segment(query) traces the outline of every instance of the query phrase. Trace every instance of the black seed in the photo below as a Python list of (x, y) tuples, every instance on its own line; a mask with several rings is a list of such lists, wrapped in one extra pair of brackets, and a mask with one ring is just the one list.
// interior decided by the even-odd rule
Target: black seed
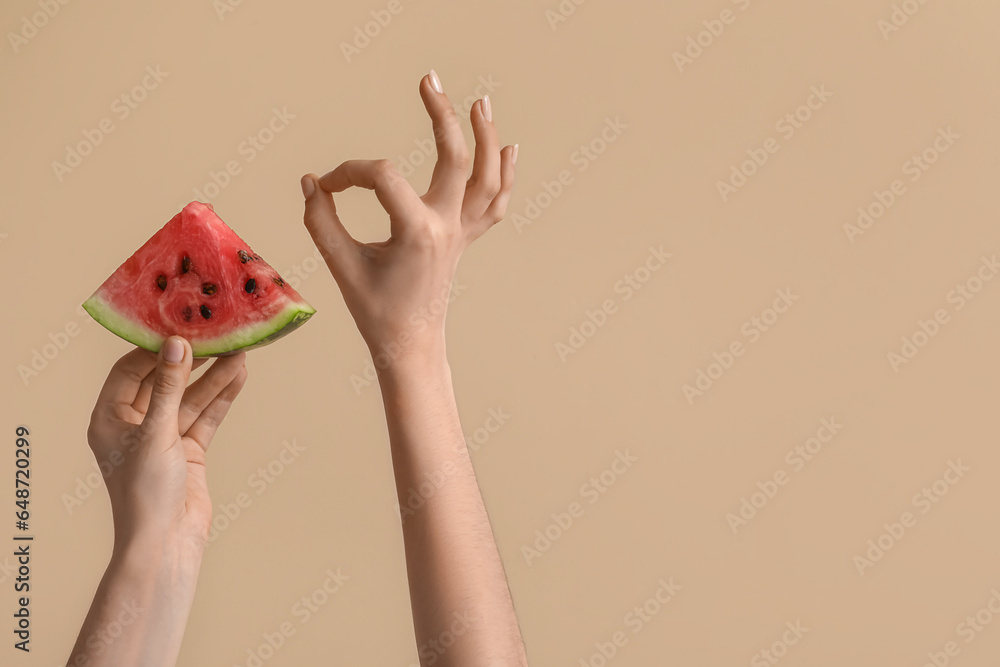
[(201, 305), (200, 310), (201, 315), (205, 319), (210, 319), (212, 315), (211, 310), (205, 305)]
[(185, 256), (182, 259), (181, 268), (181, 272), (186, 274), (190, 270), (191, 266), (191, 261), (189, 257)]
[(262, 258), (258, 255), (254, 254), (256, 255), (253, 255), (253, 259), (256, 260), (261, 260)]
[(246, 283), (244, 288), (247, 293), (254, 293), (256, 286), (255, 280), (251, 278)]
[(247, 252), (243, 250), (239, 250), (238, 252), (238, 256), (241, 262), (241, 263), (245, 263), (249, 261), (250, 257)]
[(166, 276), (161, 274), (157, 277), (156, 282), (157, 285), (161, 291), (165, 290), (167, 285), (167, 280)]
[(190, 322), (192, 317), (192, 310), (190, 306), (187, 306), (183, 309), (182, 314), (185, 321)]
[(271, 278), (273, 282), (280, 287), (284, 287), (284, 282), (282, 278), (280, 277)]
[(216, 291), (216, 285), (209, 283), (203, 283), (202, 290), (203, 294), (208, 295), (213, 295)]

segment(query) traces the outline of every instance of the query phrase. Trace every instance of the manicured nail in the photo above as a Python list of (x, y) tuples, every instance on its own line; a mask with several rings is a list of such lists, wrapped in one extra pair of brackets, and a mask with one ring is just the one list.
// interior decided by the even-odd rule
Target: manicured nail
[(439, 93), (443, 93), (443, 88), (439, 78), (435, 70), (431, 69), (429, 74), (432, 87), (435, 91)]
[(305, 174), (302, 178), (300, 183), (304, 197), (308, 198), (312, 196), (315, 190), (315, 185), (313, 180), (311, 176)]
[(512, 153), (512, 164), (516, 164), (517, 158), (518, 156), (519, 144), (515, 144)]
[(483, 114), (486, 120), (490, 122), (493, 120), (492, 113), (491, 101), (488, 94), (482, 98), (482, 108)]
[(184, 358), (184, 346), (180, 339), (176, 337), (170, 337), (164, 342), (163, 357), (165, 361), (172, 364), (178, 363)]

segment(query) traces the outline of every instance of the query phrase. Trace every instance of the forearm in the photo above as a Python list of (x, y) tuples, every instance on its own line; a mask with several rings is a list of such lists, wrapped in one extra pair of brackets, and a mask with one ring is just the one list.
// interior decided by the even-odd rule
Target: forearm
[[(442, 346), (434, 353), (406, 358), (381, 371), (379, 378), (386, 413), (398, 499), (401, 507), (406, 562), (416, 636), (422, 664), (477, 666), (482, 665), (527, 665), (525, 653), (502, 564), (462, 432), (453, 390), (451, 374)], [(455, 637), (454, 643), (445, 649), (441, 641), (446, 631)]]
[(159, 540), (138, 540), (115, 549), (66, 667), (121, 667), (125, 665), (141, 665), (145, 667), (172, 667), (176, 662), (193, 599), (201, 559), (199, 550), (181, 547)]

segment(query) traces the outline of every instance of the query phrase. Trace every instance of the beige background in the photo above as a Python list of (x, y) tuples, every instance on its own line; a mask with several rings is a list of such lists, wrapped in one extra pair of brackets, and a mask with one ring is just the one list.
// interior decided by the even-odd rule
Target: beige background
[[(923, 665), (950, 640), (961, 650), (948, 664), (987, 667), (1000, 655), (1000, 618), (972, 633), (958, 627), (1000, 588), (996, 420), (1000, 281), (989, 281), (961, 310), (948, 295), (1000, 249), (996, 192), (1000, 58), (994, 43), (1000, 8), (986, 0), (929, 2), (885, 39), (878, 22), (892, 20), (892, 2), (585, 2), (553, 29), (546, 15), (558, 2), (422, 2), (410, 0), (350, 63), (339, 48), (389, 3), (244, 2), (224, 14), (206, 0), (184, 3), (69, 2), (25, 43), (0, 48), (3, 206), (0, 271), (11, 292), (3, 327), (4, 515), (2, 535), (12, 534), (13, 429), (20, 422), (33, 429), (33, 651), (26, 657), (3, 641), (0, 664), (63, 665), (110, 552), (110, 510), (102, 488), (68, 511), (65, 498), (86, 492), (92, 461), (84, 436), (93, 401), (111, 363), (130, 348), (77, 311), (78, 303), (232, 159), (242, 170), (211, 199), (220, 215), (282, 274), (309, 273), (298, 289), (320, 312), (299, 333), (249, 356), (251, 380), (212, 447), (209, 474), (217, 512), (244, 492), (253, 500), (208, 549), (180, 665), (240, 665), (286, 620), (297, 630), (265, 665), (408, 665), (416, 661), (385, 429), (377, 387), (352, 385), (366, 370), (366, 349), (301, 223), (300, 174), (326, 171), (347, 158), (403, 157), (432, 134), (416, 90), (420, 77), (433, 66), (457, 105), (488, 80), (502, 143), (520, 142), (517, 185), (506, 220), (467, 252), (457, 280), (466, 289), (452, 305), (448, 338), (463, 422), (470, 439), (500, 407), (512, 417), (473, 453), (533, 665), (602, 665), (597, 644), (627, 638), (609, 665), (751, 665), (797, 621), (810, 630), (782, 654), (781, 665)], [(380, 240), (389, 229), (371, 193), (349, 192), (338, 199), (343, 218), (358, 238)], [(771, 136), (781, 148), (724, 203), (716, 185)], [(898, 178), (907, 189), (880, 219), (851, 244), (844, 227)], [(115, 128), (61, 183), (51, 166), (106, 117)], [(556, 347), (608, 298), (619, 308), (579, 351), (562, 361)], [(735, 340), (746, 352), (692, 404), (681, 391)], [(896, 373), (886, 358), (941, 308), (950, 320)], [(789, 480), (735, 535), (726, 518), (779, 470)], [(614, 287), (660, 245), (673, 256), (628, 302)], [(799, 472), (784, 458), (832, 416), (844, 428)], [(306, 624), (291, 609), (321, 585), (329, 567), (351, 578)], [(727, 8), (735, 20), (680, 72), (672, 56)], [(863, 575), (854, 561), (908, 510), (917, 522)], [(584, 513), (531, 564), (521, 551), (576, 500)], [(961, 137), (914, 183), (903, 168), (947, 127)], [(782, 288), (799, 299), (753, 343), (740, 329), (769, 306)], [(251, 162), (238, 148), (267, 124), (276, 107), (296, 116)], [(166, 76), (124, 120), (111, 103), (141, 83), (147, 66), (159, 66)], [(775, 125), (808, 101), (813, 85), (834, 93), (789, 139)], [(306, 449), (259, 493), (250, 478), (293, 440)], [(22, 381), (18, 369), (68, 326), (76, 333), (38, 375)], [(637, 631), (631, 612), (671, 579), (683, 588)], [(610, 117), (628, 125), (595, 161), (580, 163), (578, 149), (598, 137)], [(627, 450), (636, 460), (602, 495), (581, 488)], [(20, 33), (40, 5), (20, 0), (2, 5), (3, 32)], [(912, 499), (944, 475), (950, 460), (969, 468), (937, 503)], [(529, 206), (564, 169), (573, 181), (529, 225)], [(0, 608), (9, 625), (15, 597), (9, 570), (0, 570)], [(410, 177), (421, 193), (430, 176), (429, 160)]]

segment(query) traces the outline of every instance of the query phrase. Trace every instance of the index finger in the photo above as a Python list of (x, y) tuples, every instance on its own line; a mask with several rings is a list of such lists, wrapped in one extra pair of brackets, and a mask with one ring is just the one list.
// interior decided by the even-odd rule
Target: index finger
[(423, 203), (407, 181), (399, 173), (390, 160), (347, 160), (331, 171), (318, 179), (321, 188), (326, 192), (333, 193), (341, 192), (353, 186), (374, 190), (379, 201), (389, 215), (391, 220), (398, 221), (413, 215), (423, 207)]
[(98, 406), (111, 406), (119, 404), (126, 404), (130, 405), (135, 401), (144, 380), (155, 368), (157, 360), (157, 354), (138, 347), (120, 358), (112, 367), (99, 395), (97, 402)]

